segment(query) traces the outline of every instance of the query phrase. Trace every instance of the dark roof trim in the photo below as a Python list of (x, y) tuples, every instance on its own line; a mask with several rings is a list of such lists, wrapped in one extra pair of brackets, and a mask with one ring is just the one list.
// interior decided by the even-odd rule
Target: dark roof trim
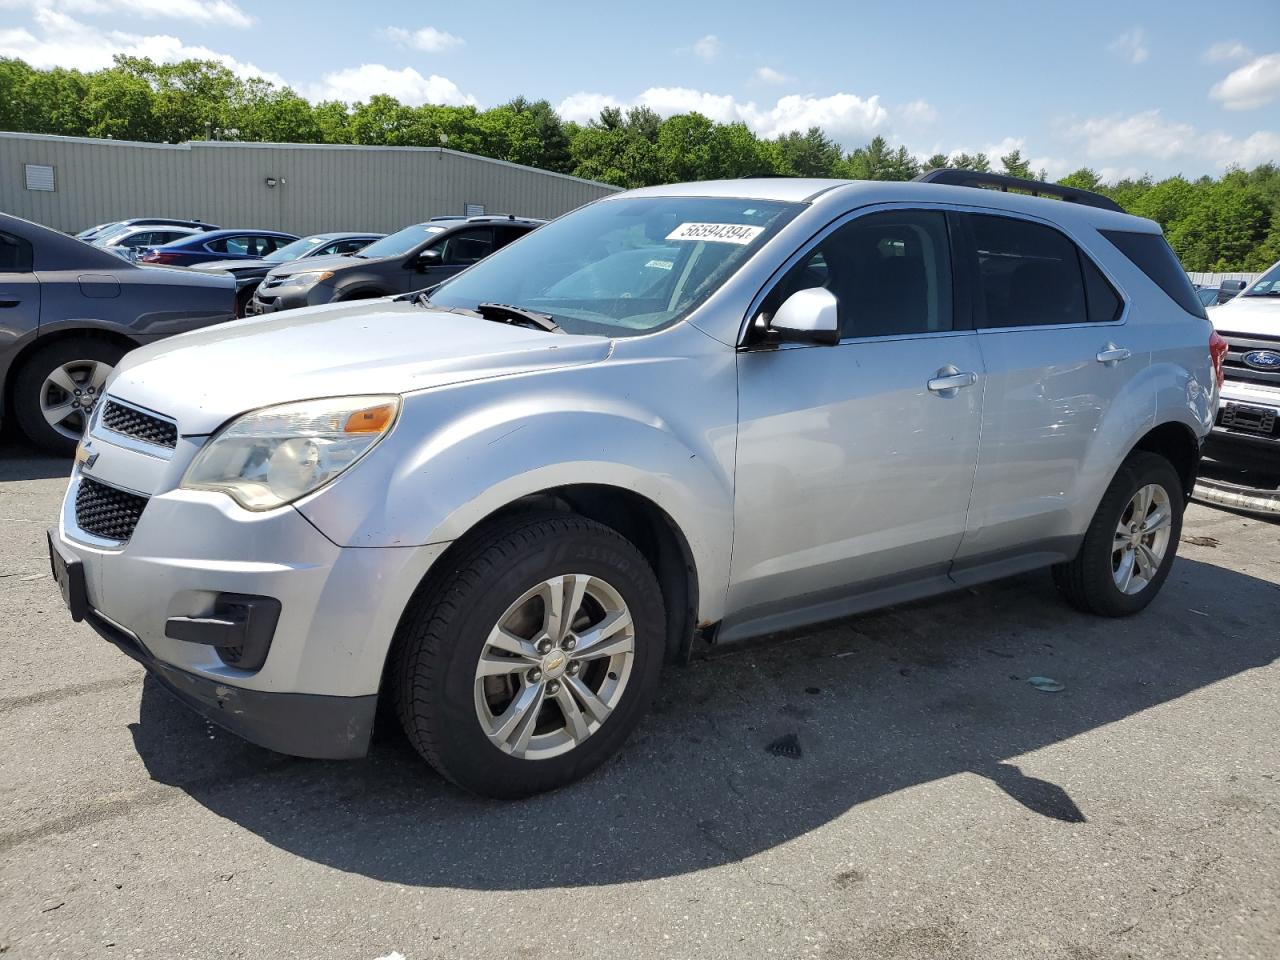
[(1029, 193), (1034, 196), (1045, 196), (1106, 210), (1123, 213), (1123, 208), (1113, 200), (1101, 194), (1076, 188), (1039, 181), (998, 174), (951, 168), (941, 168), (924, 173), (914, 178), (915, 182), (982, 188), (994, 188), (1006, 193), (1011, 189)]

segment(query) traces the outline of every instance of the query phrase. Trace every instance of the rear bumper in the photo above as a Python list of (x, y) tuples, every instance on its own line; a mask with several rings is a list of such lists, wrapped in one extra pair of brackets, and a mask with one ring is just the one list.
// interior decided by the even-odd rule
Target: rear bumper
[(377, 694), (349, 697), (299, 693), (284, 693), (247, 689), (188, 673), (154, 657), (136, 637), (108, 620), (95, 610), (89, 608), (84, 619), (97, 633), (142, 665), (173, 696), (200, 715), (248, 741), (280, 753), (310, 758), (351, 759), (366, 755), (377, 705)]

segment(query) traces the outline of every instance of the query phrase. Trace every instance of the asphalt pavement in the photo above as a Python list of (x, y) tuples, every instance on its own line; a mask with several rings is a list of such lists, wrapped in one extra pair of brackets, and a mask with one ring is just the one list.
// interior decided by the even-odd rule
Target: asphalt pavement
[[(88, 628), (70, 622), (48, 571), (44, 530), (56, 515), (69, 464), (0, 443), (0, 955), (7, 957), (308, 958), (759, 958), (1279, 958), (1280, 944), (1280, 524), (1193, 504), (1188, 513), (1179, 558), (1162, 594), (1144, 614), (1122, 622), (1085, 617), (1060, 602), (1046, 574), (1035, 574), (810, 630), (666, 671), (656, 708), (619, 757), (580, 785), (525, 802), (501, 804), (468, 797), (434, 775), (394, 729), (381, 730), (366, 761), (320, 762), (283, 757), (249, 745), (194, 716)], [(1047, 693), (1027, 682), (1040, 675), (1065, 686)]]

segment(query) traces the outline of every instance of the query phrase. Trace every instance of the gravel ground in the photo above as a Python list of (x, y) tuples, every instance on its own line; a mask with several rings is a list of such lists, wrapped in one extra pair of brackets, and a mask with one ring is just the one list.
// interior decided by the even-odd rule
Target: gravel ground
[[(48, 571), (43, 537), (65, 487), (66, 463), (0, 445), (0, 954), (17, 957), (407, 957), (750, 958), (1260, 958), (1280, 953), (1280, 525), (1195, 505), (1189, 510), (1179, 560), (1162, 594), (1145, 614), (1122, 623), (1085, 617), (1064, 606), (1043, 573), (857, 618), (667, 671), (657, 708), (619, 758), (579, 786), (519, 804), (495, 804), (464, 796), (430, 772), (394, 730), (381, 732), (367, 761), (318, 763), (270, 754), (204, 723), (145, 678), (142, 669), (66, 615)], [(1064, 691), (1045, 694), (1026, 682), (1038, 674), (1061, 680)], [(792, 736), (800, 756), (771, 753), (768, 745)]]

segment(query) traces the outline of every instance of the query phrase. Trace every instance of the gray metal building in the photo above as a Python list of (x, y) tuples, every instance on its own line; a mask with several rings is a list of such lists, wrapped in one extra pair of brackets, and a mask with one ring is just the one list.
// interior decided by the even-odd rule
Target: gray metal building
[(134, 216), (163, 216), (200, 219), (227, 227), (257, 227), (303, 234), (331, 230), (374, 230), (388, 232), (431, 216), (470, 213), (507, 213), (537, 217), (554, 217), (618, 189), (609, 185), (441, 148), (200, 142), (171, 145), (0, 132), (0, 210), (68, 232), (99, 223)]

